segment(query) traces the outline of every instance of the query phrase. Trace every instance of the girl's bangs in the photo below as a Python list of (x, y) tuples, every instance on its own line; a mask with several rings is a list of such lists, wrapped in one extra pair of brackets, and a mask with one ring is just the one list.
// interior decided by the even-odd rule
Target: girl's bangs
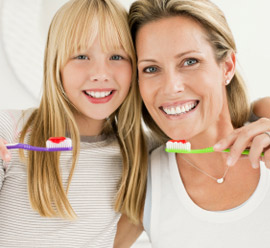
[(122, 49), (127, 53), (129, 57), (132, 57), (132, 48), (131, 41), (128, 35), (129, 30), (126, 21), (123, 16), (119, 16), (115, 13), (111, 11), (108, 11), (104, 6), (98, 9), (100, 10), (93, 11), (93, 8), (89, 8), (88, 10), (81, 11), (79, 15), (71, 15), (75, 13), (70, 13), (69, 18), (65, 22), (65, 26), (70, 28), (63, 34), (61, 43), (64, 42), (62, 54), (62, 67), (68, 60), (68, 59), (75, 55), (77, 55), (81, 52), (87, 51), (92, 45), (97, 35), (99, 35), (101, 46), (104, 52), (114, 51)]

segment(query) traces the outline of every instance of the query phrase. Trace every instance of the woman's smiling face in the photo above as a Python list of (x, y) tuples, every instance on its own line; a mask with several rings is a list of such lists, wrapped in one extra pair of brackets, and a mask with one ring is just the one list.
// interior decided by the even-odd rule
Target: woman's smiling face
[(144, 103), (150, 114), (159, 127), (171, 138), (176, 139), (188, 139), (205, 131), (217, 123), (223, 110), (226, 101), (225, 84), (228, 67), (226, 62), (217, 63), (213, 49), (207, 39), (207, 35), (201, 25), (187, 17), (180, 16), (165, 18), (151, 22), (142, 27), (137, 33), (136, 44), (138, 63), (139, 87)]

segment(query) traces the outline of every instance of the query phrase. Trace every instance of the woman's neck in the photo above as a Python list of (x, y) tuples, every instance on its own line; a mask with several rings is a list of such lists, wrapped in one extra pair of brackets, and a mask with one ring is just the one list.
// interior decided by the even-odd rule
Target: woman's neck
[[(220, 117), (218, 121), (209, 127), (208, 129), (201, 133), (188, 140), (191, 144), (191, 149), (201, 149), (214, 146), (217, 142), (231, 134), (234, 129), (231, 123), (228, 118), (224, 118)], [(196, 166), (204, 170), (206, 170), (210, 173), (212, 172), (214, 173), (218, 171), (222, 172), (226, 166), (227, 155), (222, 152), (212, 152), (214, 153), (198, 154), (177, 154), (177, 161), (181, 167), (181, 163), (185, 163), (181, 157), (186, 159)], [(215, 164), (215, 166), (212, 165)]]

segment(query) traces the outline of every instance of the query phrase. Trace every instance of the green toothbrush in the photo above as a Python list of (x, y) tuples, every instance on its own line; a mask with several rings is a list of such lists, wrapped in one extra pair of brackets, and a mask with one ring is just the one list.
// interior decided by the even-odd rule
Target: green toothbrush
[[(165, 151), (167, 152), (174, 153), (190, 153), (188, 154), (208, 153), (215, 152), (214, 148), (212, 147), (210, 147), (202, 149), (191, 149), (191, 144), (185, 140), (170, 140), (166, 143), (166, 147)], [(249, 154), (249, 150), (247, 149), (242, 152), (243, 155), (247, 155)], [(226, 149), (222, 151), (225, 152), (230, 152), (230, 149)], [(264, 154), (262, 151), (261, 156), (264, 156)]]

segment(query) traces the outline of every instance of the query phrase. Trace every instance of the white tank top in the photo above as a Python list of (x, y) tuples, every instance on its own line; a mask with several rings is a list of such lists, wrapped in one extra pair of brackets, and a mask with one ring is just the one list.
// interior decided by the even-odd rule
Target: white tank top
[(163, 146), (153, 151), (151, 155), (150, 169), (146, 200), (144, 219), (144, 226), (150, 240), (153, 248), (179, 248), (237, 248), (253, 248), (257, 247), (262, 248), (270, 248), (270, 173), (263, 163), (261, 163), (260, 170), (261, 175), (257, 188), (251, 197), (243, 204), (235, 208), (224, 211), (208, 211), (201, 208), (194, 203), (187, 193), (181, 180), (174, 153), (165, 153), (165, 147)]

